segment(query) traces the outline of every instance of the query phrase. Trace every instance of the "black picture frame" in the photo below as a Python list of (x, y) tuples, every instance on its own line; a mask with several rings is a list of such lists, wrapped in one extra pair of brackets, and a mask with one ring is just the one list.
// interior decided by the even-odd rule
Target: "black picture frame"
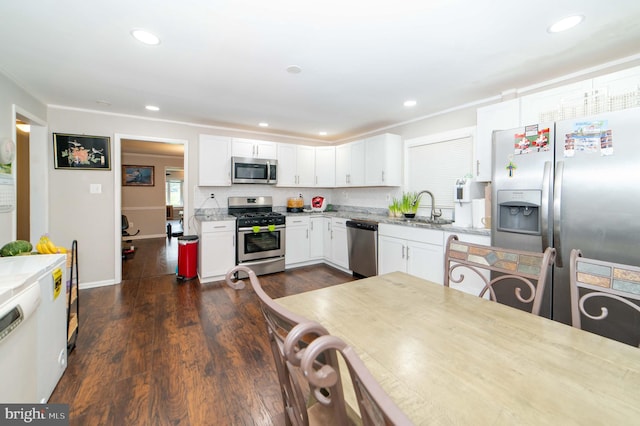
[(126, 165), (122, 165), (122, 186), (155, 186), (154, 177), (155, 173), (154, 172), (155, 166)]
[(54, 155), (54, 169), (83, 170), (111, 170), (110, 137), (102, 136), (79, 135), (59, 133), (53, 133)]

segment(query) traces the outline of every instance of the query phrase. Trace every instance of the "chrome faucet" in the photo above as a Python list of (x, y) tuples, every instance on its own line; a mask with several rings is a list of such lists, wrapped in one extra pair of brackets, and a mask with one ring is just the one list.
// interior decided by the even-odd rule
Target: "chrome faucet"
[(435, 220), (443, 215), (441, 209), (435, 210), (435, 199), (433, 195), (430, 191), (426, 190), (423, 190), (418, 193), (415, 200), (413, 204), (414, 206), (420, 199), (421, 195), (425, 193), (429, 195), (431, 198), (431, 209), (430, 220)]

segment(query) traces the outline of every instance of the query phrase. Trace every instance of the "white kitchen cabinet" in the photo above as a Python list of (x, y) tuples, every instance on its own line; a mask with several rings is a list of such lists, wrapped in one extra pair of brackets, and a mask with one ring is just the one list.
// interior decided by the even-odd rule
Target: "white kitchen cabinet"
[(340, 187), (351, 186), (364, 186), (365, 166), (365, 140), (359, 140), (353, 142), (337, 146), (336, 149), (336, 186)]
[(199, 236), (198, 259), (198, 276), (201, 283), (222, 280), (229, 269), (235, 266), (236, 241), (235, 243), (236, 228), (234, 220), (201, 222)]
[(289, 144), (279, 144), (277, 152), (278, 166), (278, 181), (277, 186), (297, 187), (311, 187), (315, 186), (315, 151), (314, 147), (308, 146)]
[(315, 147), (315, 186), (320, 187), (334, 187), (336, 182), (335, 165), (335, 146), (329, 146), (327, 147)]
[(477, 118), (476, 135), (474, 143), (474, 172), (476, 181), (484, 182), (491, 181), (492, 176), (492, 142), (494, 130), (502, 130), (514, 128), (520, 126), (520, 98), (490, 105), (477, 109)]
[(324, 217), (316, 216), (311, 216), (309, 223), (309, 258), (312, 260), (318, 260), (323, 259), (324, 255)]
[(309, 232), (310, 216), (286, 216), (286, 231), (285, 262), (286, 266), (309, 261), (310, 259), (310, 237)]
[(329, 217), (323, 217), (322, 222), (323, 230), (322, 228), (323, 240), (323, 258), (326, 260), (331, 260), (332, 256), (332, 219)]
[(403, 151), (402, 140), (399, 135), (387, 134), (383, 134), (365, 139), (365, 186), (401, 186), (402, 182), (402, 153)]
[[(462, 273), (465, 277), (464, 281), (458, 284), (454, 283), (451, 283), (451, 287), (464, 292), (475, 295), (477, 296), (484, 286), (483, 280), (478, 276), (476, 272), (466, 270), (466, 267), (462, 267), (454, 271), (454, 277), (459, 277)], [(443, 255), (446, 255), (446, 243), (450, 235), (456, 235), (460, 241), (489, 246), (491, 239), (489, 235), (481, 235), (452, 232), (444, 232), (444, 238)], [(486, 270), (482, 270), (481, 272), (485, 279), (490, 280), (490, 271)], [(489, 293), (487, 292), (484, 297), (489, 300)]]
[(227, 137), (201, 134), (199, 135), (198, 150), (198, 186), (231, 186), (231, 138)]
[(347, 219), (343, 218), (332, 218), (331, 223), (331, 253), (330, 262), (347, 270), (349, 266), (348, 257), (348, 251), (347, 234), (346, 223)]
[(269, 159), (275, 159), (277, 156), (277, 143), (250, 139), (238, 138), (233, 138), (232, 143), (232, 155), (238, 157)]
[(439, 230), (414, 228), (406, 226), (384, 224), (380, 224), (378, 242), (378, 266), (379, 274), (383, 274), (398, 271), (405, 272), (436, 283), (443, 284), (443, 266), (444, 262), (443, 247), (443, 232)]

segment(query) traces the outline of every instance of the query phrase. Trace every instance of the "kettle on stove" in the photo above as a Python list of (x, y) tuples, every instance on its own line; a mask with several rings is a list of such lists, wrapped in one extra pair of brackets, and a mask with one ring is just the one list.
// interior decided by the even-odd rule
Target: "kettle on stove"
[(327, 201), (325, 197), (319, 196), (314, 196), (311, 201), (311, 205), (312, 211), (317, 211), (321, 212), (326, 210), (327, 205)]

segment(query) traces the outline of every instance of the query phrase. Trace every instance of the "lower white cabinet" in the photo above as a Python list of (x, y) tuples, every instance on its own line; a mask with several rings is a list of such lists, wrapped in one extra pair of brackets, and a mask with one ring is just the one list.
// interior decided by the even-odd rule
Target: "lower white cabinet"
[(324, 217), (311, 217), (309, 223), (309, 254), (310, 260), (318, 260), (324, 258)]
[(332, 255), (332, 219), (329, 217), (323, 217), (322, 224), (323, 227), (322, 232), (323, 239), (322, 243), (323, 247), (323, 255), (322, 255), (324, 259), (331, 259)]
[(384, 224), (379, 224), (378, 250), (379, 274), (383, 274), (398, 271), (404, 272), (433, 282), (442, 284), (444, 279), (443, 272), (444, 257), (443, 250), (443, 231), (430, 229), (423, 229), (405, 226)]
[(346, 223), (347, 219), (343, 218), (331, 218), (331, 255), (328, 260), (332, 263), (345, 269), (348, 269), (349, 265), (348, 258), (348, 251), (347, 234)]
[(287, 266), (299, 263), (310, 261), (310, 237), (309, 232), (310, 216), (286, 216), (286, 228), (285, 265)]
[(198, 275), (201, 283), (216, 281), (223, 279), (229, 269), (235, 266), (236, 240), (235, 242), (236, 228), (234, 220), (201, 222), (199, 236), (198, 259)]

